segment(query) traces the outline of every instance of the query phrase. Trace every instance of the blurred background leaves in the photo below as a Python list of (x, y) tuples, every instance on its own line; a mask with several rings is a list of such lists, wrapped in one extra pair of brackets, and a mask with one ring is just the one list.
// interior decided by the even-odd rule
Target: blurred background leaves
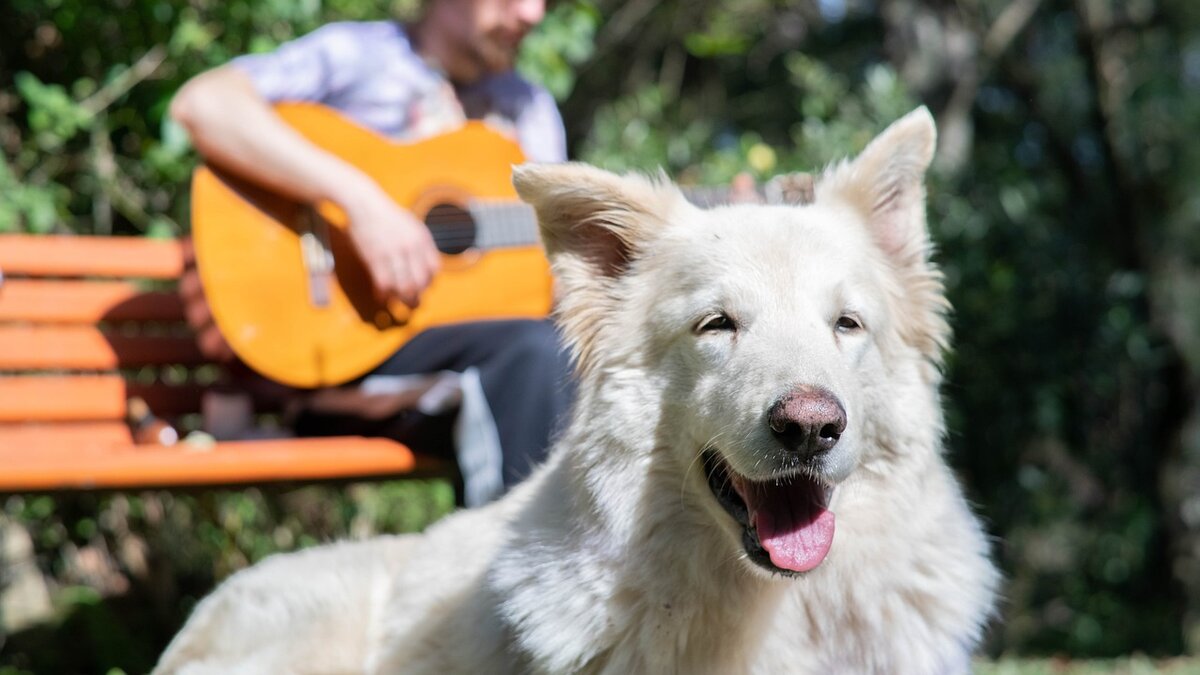
[[(781, 171), (810, 170), (861, 148), (876, 131), (917, 104), (927, 104), (939, 120), (940, 148), (930, 187), (930, 220), (955, 309), (956, 348), (947, 366), (948, 454), (993, 535), (1007, 581), (1001, 615), (989, 636), (989, 653), (1099, 657), (1130, 653), (1162, 656), (1200, 652), (1200, 214), (1200, 5), (1189, 0), (777, 0), (559, 0), (523, 52), (519, 68), (560, 98), (573, 157), (614, 169), (658, 169), (689, 184), (722, 184), (743, 170), (764, 178)], [(411, 16), (417, 1), (12, 0), (0, 12), (0, 230), (174, 236), (187, 232), (187, 178), (196, 160), (185, 136), (163, 116), (171, 95), (186, 78), (244, 51), (265, 50), (330, 20)], [(130, 657), (98, 655), (79, 669), (142, 668), (194, 601), (216, 579), (271, 552), (337, 537), (419, 528), (449, 507), (443, 485), (219, 493), (10, 498), (3, 512), (33, 533), (38, 566), (65, 590), (82, 618), (111, 611), (111, 620), (80, 619), (66, 628), (84, 636), (98, 624), (127, 626)], [(119, 582), (89, 580), (75, 570), (86, 547), (103, 547)], [(117, 554), (136, 535), (169, 584)], [(0, 647), (0, 666), (31, 667), (28, 648), (20, 661), (10, 643)], [(157, 621), (145, 637), (135, 629), (149, 605)], [(118, 600), (149, 597), (133, 615)]]

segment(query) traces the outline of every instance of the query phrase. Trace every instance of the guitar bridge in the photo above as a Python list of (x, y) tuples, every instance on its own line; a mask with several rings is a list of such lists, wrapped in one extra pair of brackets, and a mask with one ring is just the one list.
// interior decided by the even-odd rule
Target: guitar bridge
[(328, 307), (331, 301), (331, 291), (333, 280), (334, 258), (328, 243), (328, 224), (313, 209), (309, 209), (307, 215), (308, 229), (299, 238), (303, 265), (306, 272), (309, 301), (314, 307), (321, 308)]

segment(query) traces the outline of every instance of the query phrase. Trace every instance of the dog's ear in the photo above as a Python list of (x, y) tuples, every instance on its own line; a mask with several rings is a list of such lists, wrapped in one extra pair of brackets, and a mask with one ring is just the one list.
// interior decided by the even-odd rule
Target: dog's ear
[(676, 209), (690, 208), (681, 193), (666, 180), (652, 181), (640, 176), (620, 176), (582, 164), (523, 165), (514, 168), (514, 184), (519, 195), (537, 211), (542, 238), (556, 276), (556, 315), (579, 368), (585, 372), (596, 365), (597, 345), (607, 318), (615, 311), (619, 294), (614, 287), (648, 241), (671, 220)]
[(666, 181), (654, 182), (640, 176), (621, 176), (581, 163), (530, 164), (514, 167), (513, 182), (520, 197), (534, 208), (537, 214), (543, 243), (551, 260), (560, 268), (564, 262), (583, 266), (582, 271), (602, 277), (614, 277), (623, 272), (641, 244), (664, 224), (673, 205), (684, 197)]
[(925, 200), (924, 177), (932, 159), (936, 144), (936, 131), (934, 121), (927, 108), (922, 106), (893, 123), (881, 133), (853, 161), (836, 166), (822, 178), (818, 191), (836, 194), (850, 203), (866, 217), (876, 242), (889, 255), (906, 263), (924, 259), (928, 246), (928, 236), (925, 223)]
[(941, 274), (929, 259), (930, 241), (926, 225), (924, 177), (934, 154), (936, 139), (935, 123), (928, 110), (921, 107), (893, 123), (873, 140), (858, 157), (831, 168), (816, 186), (817, 201), (832, 197), (848, 203), (862, 214), (875, 242), (894, 264), (901, 285), (896, 301), (902, 310), (898, 312), (898, 329), (906, 341), (920, 350), (932, 364), (940, 364), (951, 332), (945, 317), (949, 307), (945, 297)]

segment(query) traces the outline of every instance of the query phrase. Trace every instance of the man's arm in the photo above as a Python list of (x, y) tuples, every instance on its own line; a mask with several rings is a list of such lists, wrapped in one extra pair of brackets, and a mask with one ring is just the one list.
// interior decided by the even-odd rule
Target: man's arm
[(204, 157), (282, 195), (310, 204), (327, 200), (340, 206), (349, 217), (351, 238), (369, 270), (376, 292), (381, 298), (394, 297), (411, 307), (417, 306), (420, 292), (427, 286), (441, 261), (428, 229), (410, 213), (392, 201), (372, 179), (353, 166), (315, 146), (281, 120), (245, 73), (232, 66), (226, 66), (198, 75), (183, 86), (171, 104), (170, 116), (187, 129), (195, 146)]

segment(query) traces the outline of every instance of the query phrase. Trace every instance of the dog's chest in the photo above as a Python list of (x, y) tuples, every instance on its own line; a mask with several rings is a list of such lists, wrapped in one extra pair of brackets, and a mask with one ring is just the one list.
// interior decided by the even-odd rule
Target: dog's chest
[(750, 672), (764, 638), (775, 602), (763, 599), (757, 590), (741, 593), (722, 593), (716, 588), (704, 593), (693, 588), (677, 594), (663, 595), (646, 591), (618, 593), (609, 607), (613, 630), (608, 648), (597, 654), (583, 671), (603, 675), (635, 672), (715, 674)]

